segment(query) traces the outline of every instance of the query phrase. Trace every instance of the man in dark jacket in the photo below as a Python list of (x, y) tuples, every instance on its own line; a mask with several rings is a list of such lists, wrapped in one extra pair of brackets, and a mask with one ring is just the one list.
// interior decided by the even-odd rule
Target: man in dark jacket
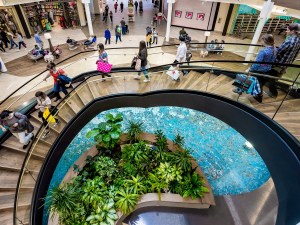
[(8, 40), (6, 31), (5, 31), (2, 29), (0, 33), (1, 37), (2, 40), (5, 45), (5, 48), (9, 48), (8, 47), (9, 40)]

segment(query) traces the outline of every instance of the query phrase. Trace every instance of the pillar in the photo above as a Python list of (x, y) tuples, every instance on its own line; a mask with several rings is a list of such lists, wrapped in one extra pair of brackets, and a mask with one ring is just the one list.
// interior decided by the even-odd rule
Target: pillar
[(85, 17), (84, 8), (82, 2), (79, 0), (77, 1), (77, 5), (78, 13), (81, 27), (82, 26), (86, 26), (86, 21)]
[(82, 0), (82, 4), (83, 2), (85, 6), (86, 17), (88, 25), (89, 35), (92, 36), (94, 35), (92, 24), (91, 15), (89, 6), (90, 0)]
[[(268, 2), (264, 2), (260, 15), (259, 22), (258, 24), (252, 40), (251, 44), (257, 44), (266, 21), (266, 19), (270, 17), (272, 11), (273, 5), (274, 7), (274, 2), (271, 2), (271, 0), (266, 1)], [(254, 51), (256, 47), (254, 46), (250, 46), (246, 55), (245, 60), (246, 61), (250, 61), (253, 55)]]
[(1, 57), (0, 56), (1, 70), (0, 72), (7, 72), (7, 69)]
[(166, 41), (169, 42), (170, 36), (171, 20), (172, 20), (171, 16), (172, 18), (172, 6), (174, 2), (174, 0), (168, 0), (168, 14), (167, 19), (166, 34)]

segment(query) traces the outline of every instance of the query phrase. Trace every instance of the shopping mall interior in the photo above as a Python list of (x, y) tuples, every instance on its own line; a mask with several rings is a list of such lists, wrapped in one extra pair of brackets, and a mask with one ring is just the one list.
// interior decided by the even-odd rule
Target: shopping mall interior
[(0, 134), (0, 225), (212, 225), (300, 225), (300, 44), (300, 3), (293, 0), (218, 0), (137, 0), (44, 0), (2, 0), (0, 4)]

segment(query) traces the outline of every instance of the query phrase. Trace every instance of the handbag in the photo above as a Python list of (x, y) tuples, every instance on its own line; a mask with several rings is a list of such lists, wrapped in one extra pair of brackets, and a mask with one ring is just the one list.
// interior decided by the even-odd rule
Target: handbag
[(46, 107), (43, 113), (43, 117), (46, 121), (47, 120), (48, 123), (56, 123), (56, 120), (55, 119), (50, 112), (49, 108), (47, 107)]
[(132, 60), (131, 64), (131, 68), (135, 68), (137, 59), (136, 55)]
[(141, 69), (141, 59), (137, 58), (135, 68), (135, 70), (140, 71)]
[(100, 61), (98, 61), (97, 64), (97, 70), (104, 73), (109, 73), (111, 70), (112, 66), (113, 65), (106, 62)]
[(243, 74), (238, 74), (237, 73), (236, 78), (232, 85), (237, 87), (241, 89), (243, 91), (247, 92), (252, 84), (253, 81), (250, 78)]

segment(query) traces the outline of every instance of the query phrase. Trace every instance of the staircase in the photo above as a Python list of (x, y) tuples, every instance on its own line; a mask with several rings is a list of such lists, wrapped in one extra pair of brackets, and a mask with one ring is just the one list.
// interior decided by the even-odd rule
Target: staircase
[[(259, 103), (250, 96), (245, 94), (240, 96), (232, 91), (232, 79), (224, 75), (217, 76), (207, 72), (203, 74), (194, 71), (190, 71), (189, 75), (181, 77), (181, 82), (172, 81), (169, 76), (159, 73), (152, 75), (150, 83), (144, 83), (142, 75), (140, 80), (136, 80), (132, 77), (132, 73), (123, 73), (115, 74), (113, 78), (107, 78), (104, 83), (98, 76), (89, 79), (81, 85), (75, 83), (76, 92), (72, 93), (68, 99), (59, 104), (59, 116), (60, 124), (56, 127), (51, 126), (50, 133), (45, 139), (37, 138), (33, 144), (31, 156), (27, 164), (25, 173), (20, 185), (20, 191), (18, 197), (18, 204), (17, 212), (18, 224), (29, 225), (29, 218), (32, 194), (39, 171), (46, 156), (52, 144), (69, 121), (86, 105), (94, 99), (103, 96), (119, 93), (140, 93), (157, 90), (166, 89), (185, 89), (201, 91), (206, 91), (235, 100), (239, 99), (239, 101), (253, 107), (271, 117), (273, 116), (281, 101), (284, 97), (286, 93), (280, 92), (276, 100), (265, 95), (262, 103)], [(15, 137), (10, 137), (2, 146), (0, 153), (0, 225), (13, 225), (13, 216), (14, 198), (19, 175), (24, 159), (28, 149), (23, 150), (21, 145)], [(289, 95), (274, 119), (300, 140), (300, 99), (294, 99)], [(35, 133), (42, 124), (37, 112), (37, 110), (31, 114), (30, 120), (35, 127)]]

